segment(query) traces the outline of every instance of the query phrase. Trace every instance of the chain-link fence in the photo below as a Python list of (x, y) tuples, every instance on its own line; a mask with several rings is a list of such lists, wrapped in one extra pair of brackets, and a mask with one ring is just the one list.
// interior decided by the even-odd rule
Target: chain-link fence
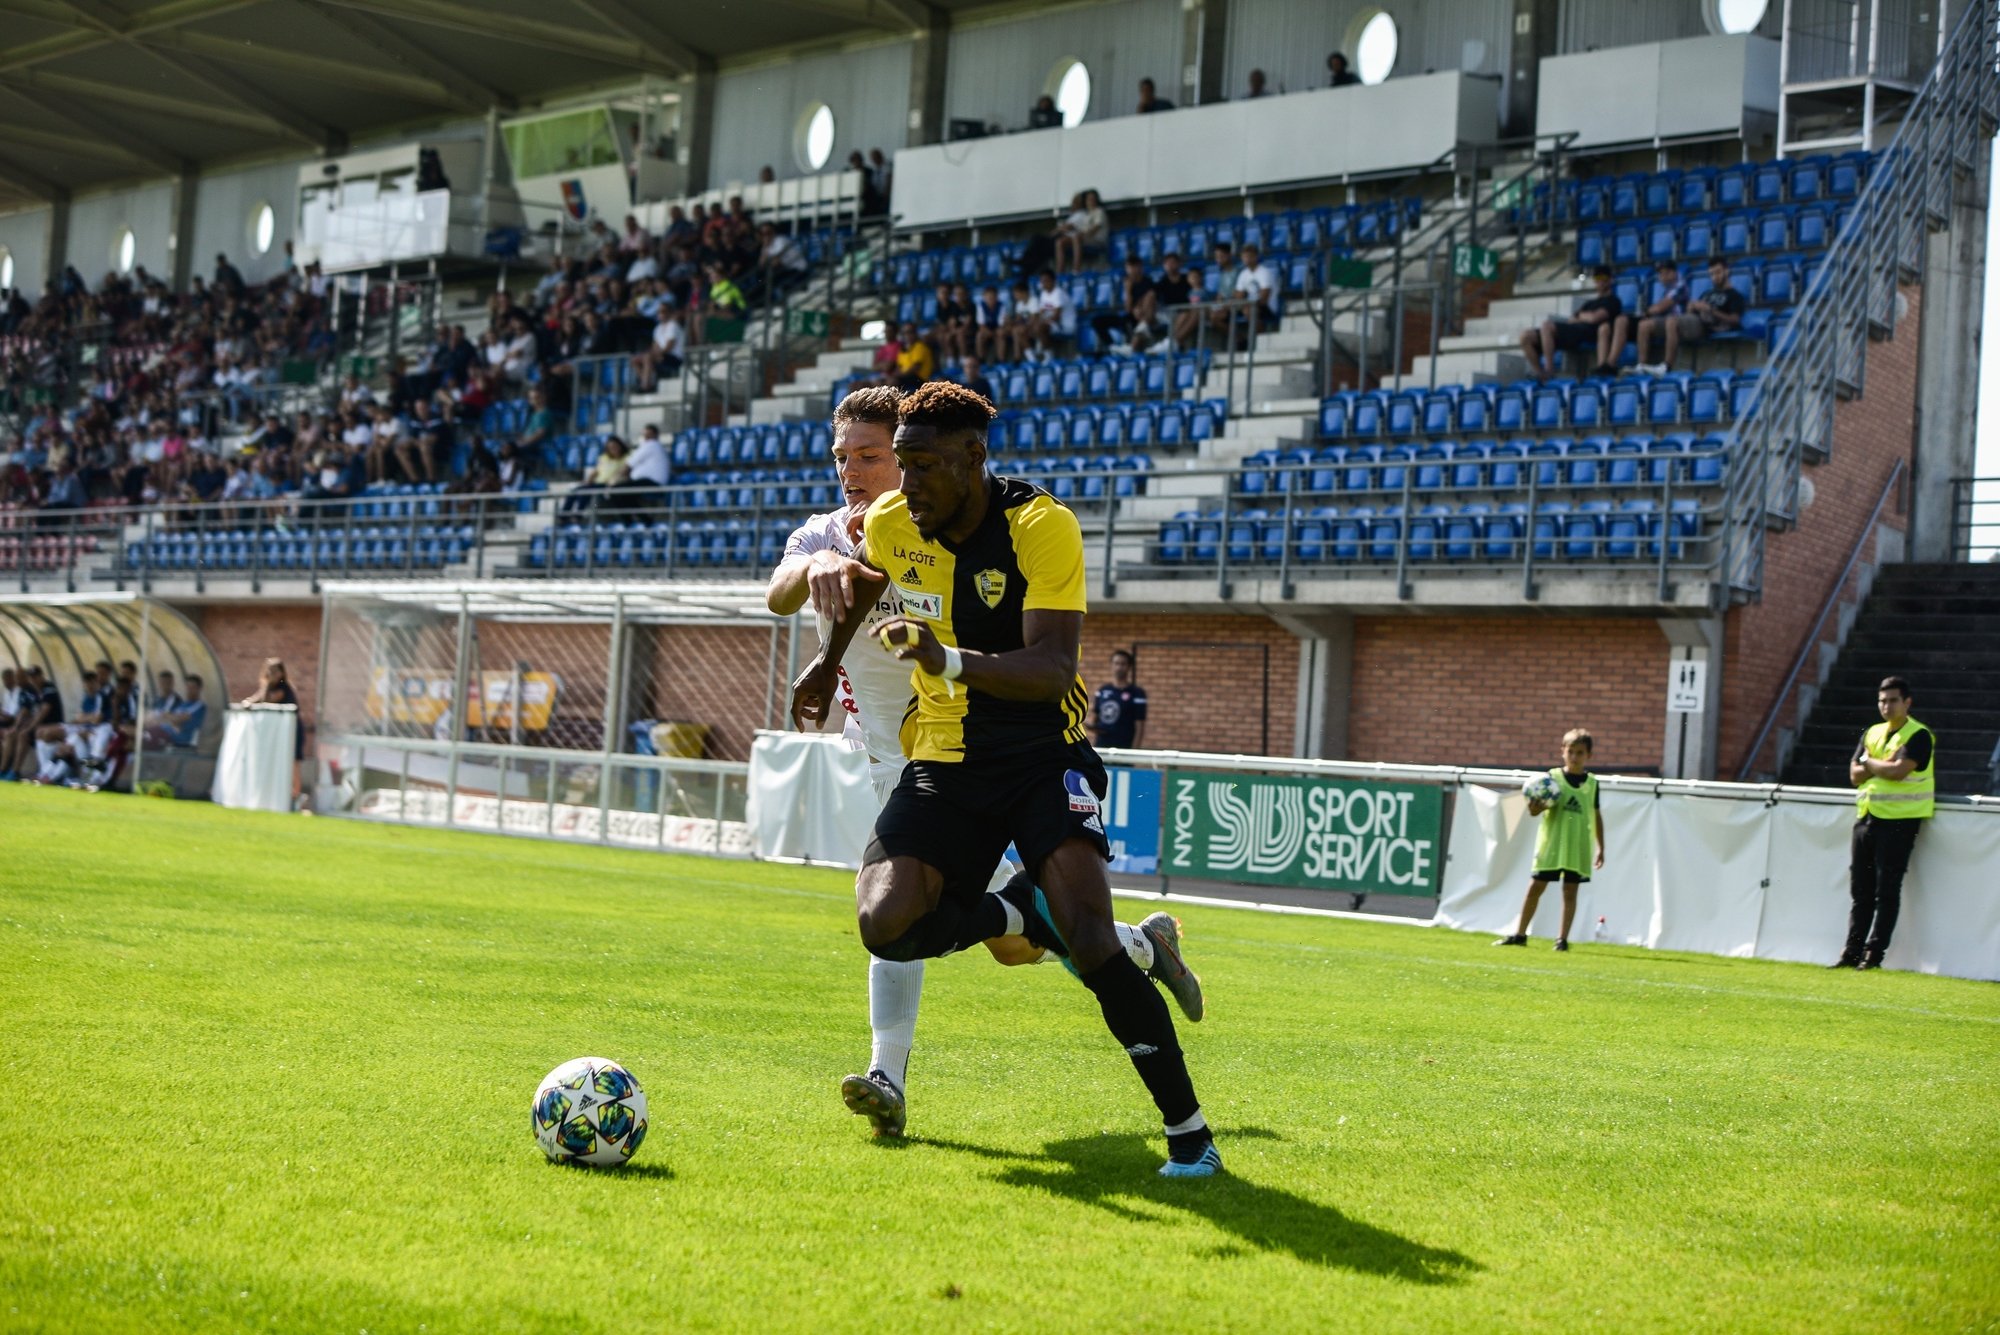
[(637, 845), (747, 854), (745, 811), (748, 754), (757, 728), (784, 726), (789, 681), (814, 642), (811, 629), (764, 611), (761, 587), (747, 584), (677, 587), (484, 581), (449, 585), (343, 583), (329, 586), (323, 626), (319, 727), (329, 759), (321, 808), (364, 817)]

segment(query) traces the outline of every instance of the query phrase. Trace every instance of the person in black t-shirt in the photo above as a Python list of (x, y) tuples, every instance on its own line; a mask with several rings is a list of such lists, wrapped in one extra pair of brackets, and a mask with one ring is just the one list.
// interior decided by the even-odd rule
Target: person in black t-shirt
[(1614, 292), (1614, 273), (1608, 266), (1599, 266), (1593, 272), (1595, 296), (1583, 303), (1570, 320), (1545, 319), (1538, 327), (1524, 332), (1518, 342), (1535, 379), (1543, 381), (1558, 370), (1558, 353), (1595, 353), (1593, 365), (1601, 368), (1608, 356), (1615, 320), (1623, 311), (1622, 303)]
[(1135, 681), (1135, 657), (1128, 649), (1117, 649), (1111, 654), (1112, 682), (1099, 687), (1094, 697), (1091, 726), (1096, 747), (1136, 748), (1142, 745), (1147, 706), (1146, 693)]
[(1154, 282), (1137, 254), (1126, 258), (1120, 311), (1101, 313), (1091, 318), (1101, 349), (1118, 342), (1129, 342), (1136, 350), (1143, 346), (1141, 330), (1150, 328), (1157, 304)]
[[(1727, 259), (1717, 256), (1710, 261), (1707, 272), (1713, 288), (1703, 298), (1686, 301), (1684, 310), (1640, 321), (1635, 346), (1642, 371), (1662, 376), (1671, 369), (1682, 343), (1699, 342), (1717, 334), (1740, 328), (1747, 303), (1742, 293), (1730, 284), (1731, 271)], [(1659, 331), (1664, 337), (1663, 359), (1660, 363), (1647, 364), (1646, 357), (1654, 331)]]

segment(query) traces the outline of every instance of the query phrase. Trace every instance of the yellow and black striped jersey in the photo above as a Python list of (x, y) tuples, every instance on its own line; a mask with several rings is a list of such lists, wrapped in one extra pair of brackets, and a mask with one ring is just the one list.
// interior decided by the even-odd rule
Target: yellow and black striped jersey
[[(1023, 613), (1034, 609), (1086, 612), (1084, 555), (1079, 525), (1073, 513), (1047, 493), (1023, 480), (988, 476), (989, 506), (982, 524), (961, 544), (921, 536), (899, 491), (882, 496), (868, 509), (864, 529), (865, 560), (887, 574), (907, 616), (926, 622), (944, 644), (991, 654), (1023, 649)], [(999, 699), (918, 670), (912, 673), (916, 696), (902, 728), (903, 751), (910, 760), (956, 762), (1061, 747), (1084, 741), (1090, 698), (1080, 675), (1061, 701), (1020, 701)]]

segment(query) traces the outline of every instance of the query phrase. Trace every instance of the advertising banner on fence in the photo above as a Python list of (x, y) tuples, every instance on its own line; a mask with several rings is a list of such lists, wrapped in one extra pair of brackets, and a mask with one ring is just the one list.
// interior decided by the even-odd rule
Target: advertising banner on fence
[(1355, 892), (1429, 896), (1437, 893), (1441, 866), (1442, 791), (1438, 786), (1278, 776), (1174, 771), (1168, 772), (1162, 873), (1210, 880)]
[(1105, 831), (1112, 855), (1110, 866), (1113, 871), (1150, 876), (1158, 873), (1161, 836), (1161, 807), (1164, 777), (1160, 771), (1113, 768), (1108, 770), (1109, 787), (1103, 809)]

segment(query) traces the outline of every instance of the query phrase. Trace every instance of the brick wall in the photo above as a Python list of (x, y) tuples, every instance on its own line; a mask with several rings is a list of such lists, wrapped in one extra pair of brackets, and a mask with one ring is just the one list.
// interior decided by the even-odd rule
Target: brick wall
[(214, 682), (207, 685), (204, 697), (213, 705), (226, 699), (242, 699), (257, 689), (265, 659), (281, 657), (300, 703), (301, 718), (309, 733), (317, 714), (320, 684), (318, 677), (321, 612), (319, 604), (256, 603), (194, 605), (181, 608), (208, 640), (224, 673), (227, 696)]
[(1598, 766), (1658, 770), (1662, 753), (1668, 644), (1654, 619), (1545, 616), (1401, 616), (1356, 618), (1349, 718), (1349, 758), (1364, 761), (1462, 765), (1542, 766), (1559, 760), (1560, 737), (1578, 725), (1593, 732)]
[(1109, 655), (1116, 648), (1137, 648), (1139, 682), (1148, 690), (1148, 716), (1144, 742), (1150, 748), (1245, 754), (1291, 755), (1298, 685), (1298, 640), (1262, 615), (1174, 613), (1157, 615), (1095, 612), (1085, 618), (1080, 671), (1091, 690), (1110, 680)]
[[(1901, 288), (1910, 305), (1893, 339), (1868, 346), (1863, 397), (1837, 405), (1828, 462), (1804, 468), (1816, 496), (1789, 532), (1767, 534), (1762, 601), (1732, 609), (1726, 617), (1717, 777), (1733, 780), (1773, 700), (1853, 548), (1897, 460), (1911, 457), (1922, 290)], [(1899, 530), (1907, 523), (1893, 500), (1884, 521)]]
[[(788, 660), (784, 632), (780, 631), (773, 656), (771, 631), (761, 627), (668, 626), (642, 629), (644, 638), (636, 650), (635, 672), (647, 681), (639, 696), (648, 715), (664, 721), (695, 722), (709, 726), (707, 756), (734, 762), (748, 760), (755, 730), (765, 726), (774, 679), (778, 694), (770, 726), (787, 727), (788, 681), (785, 677)], [(808, 627), (800, 642), (798, 662), (802, 668), (818, 647)]]

